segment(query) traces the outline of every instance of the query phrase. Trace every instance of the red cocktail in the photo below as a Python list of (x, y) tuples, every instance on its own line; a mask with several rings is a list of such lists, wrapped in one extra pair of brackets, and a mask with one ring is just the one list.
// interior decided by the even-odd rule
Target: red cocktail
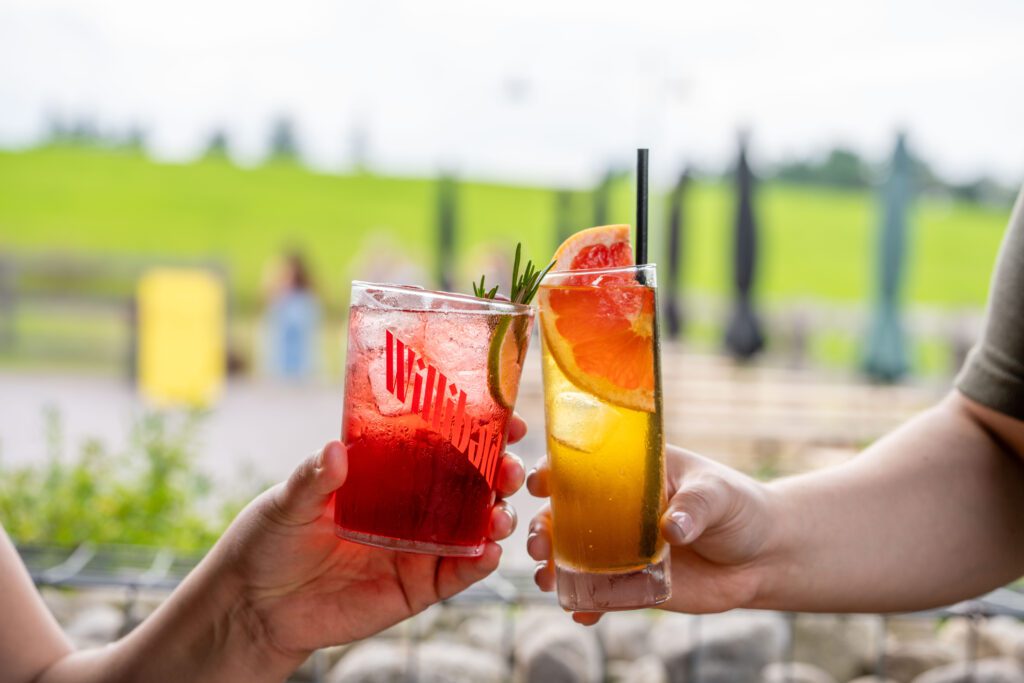
[(390, 548), (446, 555), (479, 555), (485, 540), (500, 458), (503, 452), (533, 318), (530, 306), (408, 287), (354, 282), (349, 321), (345, 401), (342, 438), (348, 448), (349, 470), (345, 485), (337, 492), (335, 514), (338, 535), (347, 539)]

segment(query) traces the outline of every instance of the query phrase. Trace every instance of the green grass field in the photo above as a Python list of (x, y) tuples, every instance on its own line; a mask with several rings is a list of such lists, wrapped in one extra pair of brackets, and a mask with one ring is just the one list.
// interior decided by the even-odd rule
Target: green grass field
[[(400, 251), (430, 275), (434, 269), (435, 182), (425, 179), (313, 173), (295, 164), (279, 162), (252, 169), (239, 168), (220, 158), (179, 165), (153, 163), (139, 153), (78, 147), (50, 147), (23, 152), (0, 152), (0, 249), (33, 250), (57, 249), (106, 254), (120, 253), (219, 258), (231, 268), (233, 291), (243, 305), (256, 304), (264, 266), (288, 243), (306, 247), (323, 291), (333, 305), (344, 301), (348, 280), (372, 273), (371, 252), (381, 263)], [(877, 200), (870, 194), (765, 184), (757, 197), (764, 249), (759, 278), (761, 296), (770, 302), (795, 298), (858, 303), (871, 295)], [(907, 293), (909, 301), (953, 308), (982, 306), (991, 269), (1009, 210), (924, 199), (915, 207)], [(530, 257), (546, 261), (554, 247), (555, 198), (552, 189), (462, 182), (458, 210), (458, 280), (468, 291), (487, 244), (510, 250), (521, 239)], [(714, 183), (696, 183), (688, 197), (684, 287), (693, 292), (724, 293), (728, 287), (729, 245), (733, 207), (730, 187)], [(625, 182), (613, 189), (611, 220), (632, 223), (632, 188)], [(573, 199), (579, 227), (589, 226), (589, 198), (582, 191)], [(659, 248), (664, 229), (656, 219), (652, 245)], [(659, 202), (651, 215), (655, 219), (668, 215)]]

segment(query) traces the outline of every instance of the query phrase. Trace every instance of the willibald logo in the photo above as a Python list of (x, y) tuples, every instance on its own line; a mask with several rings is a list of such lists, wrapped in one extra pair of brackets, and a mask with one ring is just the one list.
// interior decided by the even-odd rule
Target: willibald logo
[(502, 435), (493, 422), (482, 424), (466, 412), (467, 394), (453, 383), (435, 366), (424, 361), (423, 357), (390, 331), (386, 329), (386, 389), (399, 401), (408, 408), (409, 413), (418, 414), (425, 424), (466, 457), (492, 487), (501, 447)]

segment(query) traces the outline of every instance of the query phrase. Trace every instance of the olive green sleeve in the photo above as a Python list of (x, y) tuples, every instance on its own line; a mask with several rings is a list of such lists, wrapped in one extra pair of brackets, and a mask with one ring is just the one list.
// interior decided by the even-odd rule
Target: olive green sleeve
[(996, 411), (1024, 421), (1024, 189), (1016, 202), (997, 262), (990, 290), (988, 307), (982, 338), (971, 351), (956, 381), (956, 386), (964, 395)]

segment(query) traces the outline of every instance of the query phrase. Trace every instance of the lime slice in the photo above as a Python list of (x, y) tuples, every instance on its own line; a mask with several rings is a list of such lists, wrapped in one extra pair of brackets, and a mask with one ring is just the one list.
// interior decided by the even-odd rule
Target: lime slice
[(526, 349), (526, 326), (529, 320), (524, 316), (503, 316), (496, 325), (489, 349), (488, 362), (488, 384), (491, 395), (503, 408), (510, 409), (514, 407), (520, 373)]

